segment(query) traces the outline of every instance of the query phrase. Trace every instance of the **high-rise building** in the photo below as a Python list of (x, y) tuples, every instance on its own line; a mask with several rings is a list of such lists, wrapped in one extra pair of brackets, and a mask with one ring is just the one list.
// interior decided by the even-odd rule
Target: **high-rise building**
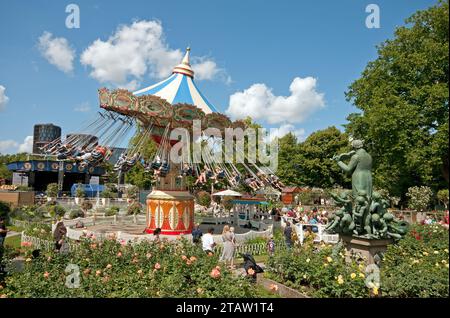
[(33, 153), (39, 154), (43, 152), (39, 149), (44, 146), (50, 142), (61, 137), (61, 127), (51, 124), (34, 124), (33, 143)]

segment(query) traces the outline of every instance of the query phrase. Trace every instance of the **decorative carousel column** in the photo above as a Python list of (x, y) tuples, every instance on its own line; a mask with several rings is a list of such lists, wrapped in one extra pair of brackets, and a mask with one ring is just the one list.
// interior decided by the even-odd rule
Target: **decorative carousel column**
[(153, 191), (147, 197), (147, 224), (146, 233), (153, 233), (156, 228), (160, 228), (163, 235), (180, 235), (191, 234), (194, 223), (194, 198), (187, 190), (183, 178), (179, 178), (180, 170), (180, 166), (172, 164), (169, 172), (166, 177), (160, 178), (160, 182), (155, 186)]

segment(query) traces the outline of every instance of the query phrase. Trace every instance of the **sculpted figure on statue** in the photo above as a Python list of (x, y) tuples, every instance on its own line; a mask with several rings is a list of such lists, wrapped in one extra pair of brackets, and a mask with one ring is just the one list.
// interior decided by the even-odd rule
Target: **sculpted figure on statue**
[[(407, 222), (397, 220), (392, 214), (387, 211), (389, 205), (389, 201), (378, 193), (373, 191), (372, 178), (372, 157), (363, 147), (363, 142), (360, 140), (352, 140), (351, 144), (353, 148), (351, 152), (336, 155), (332, 158), (344, 172), (352, 175), (352, 191), (347, 190), (343, 191), (338, 195), (333, 193), (331, 194), (336, 204), (340, 209), (331, 218), (330, 223), (324, 230), (329, 233), (338, 233), (349, 235), (362, 236), (375, 239), (386, 238), (393, 238), (398, 239), (402, 237), (407, 233), (408, 227)], [(343, 160), (350, 160), (347, 165)]]

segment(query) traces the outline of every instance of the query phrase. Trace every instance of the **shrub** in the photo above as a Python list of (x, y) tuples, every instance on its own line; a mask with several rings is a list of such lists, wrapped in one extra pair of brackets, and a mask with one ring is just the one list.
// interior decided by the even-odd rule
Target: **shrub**
[(81, 209), (84, 211), (86, 211), (92, 209), (93, 207), (92, 203), (88, 201), (83, 201), (81, 205)]
[[(218, 297), (241, 298), (254, 297), (258, 295), (256, 288), (248, 279), (241, 277), (236, 277), (226, 268), (218, 263), (218, 256), (208, 256), (198, 247), (184, 240), (169, 242), (156, 243), (145, 241), (139, 244), (127, 245), (122, 245), (116, 241), (106, 240), (100, 243), (91, 241), (87, 239), (81, 239), (77, 250), (66, 255), (51, 251), (44, 253), (39, 257), (25, 263), (23, 271), (19, 273), (11, 273), (6, 277), (4, 289), (0, 292), (8, 297), (44, 298), (63, 297), (115, 298), (136, 297), (166, 297), (195, 298), (199, 297), (214, 298)], [(80, 269), (80, 288), (67, 288), (65, 284), (68, 274), (64, 272), (68, 264), (77, 264)]]
[(49, 215), (53, 218), (60, 217), (64, 217), (64, 216), (66, 212), (65, 208), (55, 202), (49, 202), (44, 206), (44, 210), (46, 210)]
[(425, 186), (416, 186), (408, 188), (408, 193), (405, 195), (409, 197), (409, 199), (408, 206), (412, 209), (418, 211), (422, 211), (426, 209), (430, 203), (433, 193), (431, 189), (429, 187)]
[(108, 216), (113, 216), (117, 214), (120, 210), (120, 208), (116, 206), (112, 206), (107, 209), (106, 208), (105, 215)]
[(210, 205), (211, 201), (211, 196), (208, 192), (204, 191), (201, 191), (197, 193), (197, 198), (198, 204), (203, 205), (201, 206), (207, 207)]
[(365, 275), (364, 271), (365, 267), (354, 260), (348, 264), (345, 261), (344, 250), (336, 246), (324, 245), (320, 248), (312, 244), (305, 244), (300, 248), (282, 250), (276, 253), (273, 257), (269, 258), (267, 276), (286, 285), (308, 294), (314, 297), (368, 297), (372, 291), (365, 286)]
[(5, 202), (1, 201), (0, 202), (0, 218), (8, 218), (9, 215), (11, 211), (9, 204)]
[(18, 220), (25, 221), (39, 221), (45, 218), (44, 214), (49, 212), (48, 211), (47, 205), (43, 206), (31, 205), (29, 206), (24, 206), (18, 207), (12, 210), (10, 214), (10, 217)]
[(449, 199), (449, 190), (447, 189), (442, 189), (437, 192), (437, 197), (439, 201), (443, 204), (446, 209), (448, 207)]
[(70, 219), (75, 219), (80, 217), (81, 218), (85, 216), (85, 213), (80, 209), (73, 209), (75, 210), (71, 210), (69, 216)]
[(127, 197), (134, 200), (135, 199), (137, 199), (139, 194), (139, 189), (138, 187), (133, 185), (134, 186), (129, 186), (126, 190)]
[(51, 227), (49, 224), (41, 223), (33, 223), (24, 229), (25, 234), (31, 236), (46, 240), (53, 240), (52, 234)]
[(134, 202), (128, 206), (127, 210), (127, 214), (130, 215), (136, 215), (140, 213), (141, 213), (142, 205), (138, 202)]
[(105, 190), (100, 193), (100, 196), (103, 198), (111, 198), (113, 197), (113, 193), (108, 189)]
[(59, 191), (58, 184), (56, 183), (51, 183), (47, 185), (47, 188), (46, 193), (48, 197), (57, 197)]
[(84, 198), (85, 196), (85, 192), (82, 184), (78, 183), (80, 184), (77, 184), (77, 187), (75, 192), (75, 196), (78, 198)]
[(398, 244), (388, 246), (388, 250), (385, 254), (381, 274), (381, 279), (383, 295), (391, 297), (449, 297), (449, 269), (448, 260), (449, 238), (448, 230), (437, 224), (432, 225), (413, 225), (409, 233)]

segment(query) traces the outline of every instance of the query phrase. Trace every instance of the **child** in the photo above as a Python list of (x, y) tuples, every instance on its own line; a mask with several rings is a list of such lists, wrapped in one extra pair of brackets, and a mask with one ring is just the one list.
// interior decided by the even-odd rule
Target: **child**
[(268, 254), (270, 257), (274, 256), (275, 248), (275, 242), (272, 235), (271, 237), (270, 235), (270, 237), (267, 243)]

